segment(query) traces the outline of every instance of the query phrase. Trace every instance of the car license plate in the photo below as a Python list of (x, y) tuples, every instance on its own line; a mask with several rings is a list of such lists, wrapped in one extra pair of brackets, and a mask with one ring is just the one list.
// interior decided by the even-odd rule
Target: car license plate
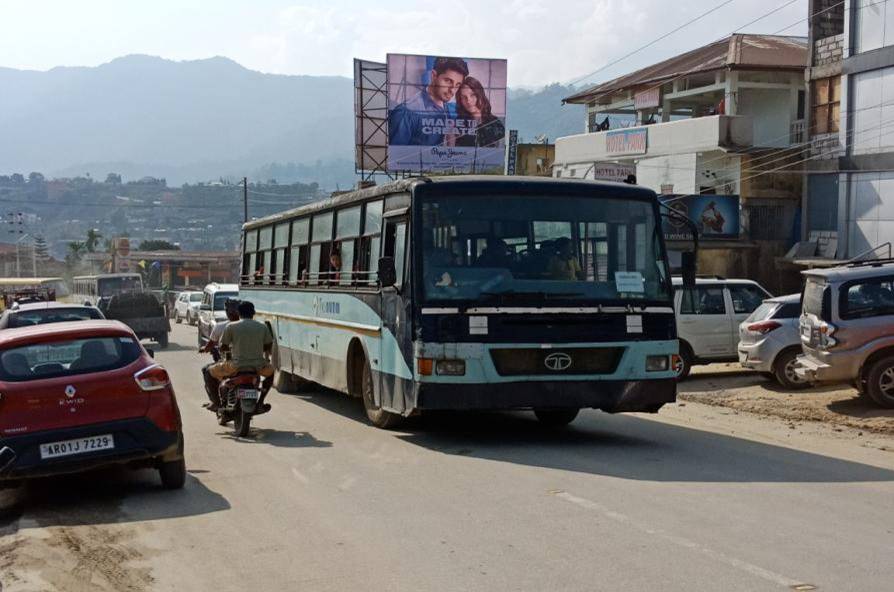
[(254, 389), (239, 389), (238, 394), (238, 398), (242, 399), (255, 400), (259, 399), (260, 394), (258, 390)]
[(56, 442), (40, 444), (40, 454), (42, 459), (47, 459), (115, 448), (112, 434), (101, 435)]

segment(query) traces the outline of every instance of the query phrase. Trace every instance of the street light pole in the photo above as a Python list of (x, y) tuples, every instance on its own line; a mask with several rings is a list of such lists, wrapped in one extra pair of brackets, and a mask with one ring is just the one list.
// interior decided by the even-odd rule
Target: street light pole
[(16, 248), (16, 277), (21, 277), (20, 256), (20, 249), (19, 244), (20, 246), (21, 241), (30, 236), (30, 234), (25, 234), (17, 240), (15, 244)]

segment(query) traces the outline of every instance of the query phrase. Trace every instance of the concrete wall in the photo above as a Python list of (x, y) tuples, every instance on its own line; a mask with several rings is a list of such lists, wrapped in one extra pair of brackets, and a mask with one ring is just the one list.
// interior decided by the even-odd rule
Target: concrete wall
[(672, 155), (641, 159), (637, 164), (636, 173), (638, 184), (649, 188), (659, 193), (661, 192), (662, 185), (672, 185), (670, 192), (675, 193), (697, 193), (696, 179), (697, 157), (696, 153)]
[(739, 114), (752, 116), (753, 122), (753, 146), (758, 147), (787, 147), (790, 143), (790, 131), (792, 120), (791, 90), (786, 89), (782, 90), (770, 89), (758, 89), (744, 88), (739, 90), (738, 110)]

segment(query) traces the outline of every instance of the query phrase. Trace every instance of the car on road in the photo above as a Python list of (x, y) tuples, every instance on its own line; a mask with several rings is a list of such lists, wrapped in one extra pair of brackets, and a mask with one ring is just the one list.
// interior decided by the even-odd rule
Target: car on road
[(720, 277), (696, 278), (696, 287), (684, 290), (682, 278), (674, 277), (673, 284), (675, 291), (674, 306), (679, 344), (679, 354), (675, 360), (675, 369), (678, 379), (683, 379), (689, 374), (693, 365), (738, 361), (739, 325), (771, 295), (755, 281), (744, 279), (728, 279)]
[(202, 346), (207, 342), (216, 323), (226, 320), (225, 305), (226, 301), (231, 298), (239, 298), (239, 286), (235, 284), (225, 284), (211, 283), (204, 288), (198, 316), (198, 345)]
[(164, 488), (175, 489), (184, 485), (186, 475), (181, 417), (169, 375), (141, 345), (133, 331), (123, 323), (105, 320), (91, 320), (11, 329), (0, 332), (0, 487), (13, 486), (25, 479), (76, 472), (113, 464), (157, 468)]
[(858, 262), (835, 268), (814, 269), (803, 272), (806, 277), (800, 326), (803, 355), (798, 358), (797, 374), (813, 382), (828, 384), (852, 383), (861, 394), (883, 407), (894, 408), (894, 261), (889, 259)]
[(0, 329), (6, 329), (53, 323), (86, 320), (100, 320), (105, 318), (101, 311), (95, 307), (57, 302), (53, 301), (42, 302), (16, 305), (12, 308), (5, 310), (0, 317)]
[(201, 291), (186, 291), (179, 294), (175, 302), (173, 317), (176, 323), (186, 322), (190, 325), (195, 325), (198, 321), (199, 308), (202, 302), (203, 294)]
[(810, 387), (810, 382), (795, 373), (796, 359), (802, 352), (799, 328), (799, 320), (801, 312), (800, 293), (767, 299), (739, 326), (739, 338), (738, 349), (739, 361), (743, 367), (759, 371), (774, 379), (783, 387), (789, 389), (800, 389)]

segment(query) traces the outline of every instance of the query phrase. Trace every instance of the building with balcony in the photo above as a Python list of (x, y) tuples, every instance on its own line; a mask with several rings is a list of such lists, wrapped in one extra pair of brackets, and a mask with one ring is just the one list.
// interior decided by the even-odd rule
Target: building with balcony
[(586, 105), (585, 133), (557, 139), (553, 176), (613, 180), (626, 171), (635, 176), (638, 183), (664, 195), (683, 196), (714, 195), (735, 196), (740, 205), (737, 236), (705, 241), (700, 263), (703, 272), (755, 278), (779, 290), (786, 282), (776, 275), (772, 262), (800, 238), (800, 209), (803, 175), (797, 164), (807, 141), (805, 120), (806, 92), (804, 73), (807, 61), (807, 40), (799, 37), (738, 34), (584, 90), (563, 100), (567, 103)]
[(806, 168), (802, 265), (834, 264), (877, 249), (881, 256), (888, 256), (891, 251), (883, 246), (894, 241), (894, 85), (894, 4), (869, 0), (810, 0), (809, 7), (810, 66), (808, 70), (810, 110), (810, 155)]

